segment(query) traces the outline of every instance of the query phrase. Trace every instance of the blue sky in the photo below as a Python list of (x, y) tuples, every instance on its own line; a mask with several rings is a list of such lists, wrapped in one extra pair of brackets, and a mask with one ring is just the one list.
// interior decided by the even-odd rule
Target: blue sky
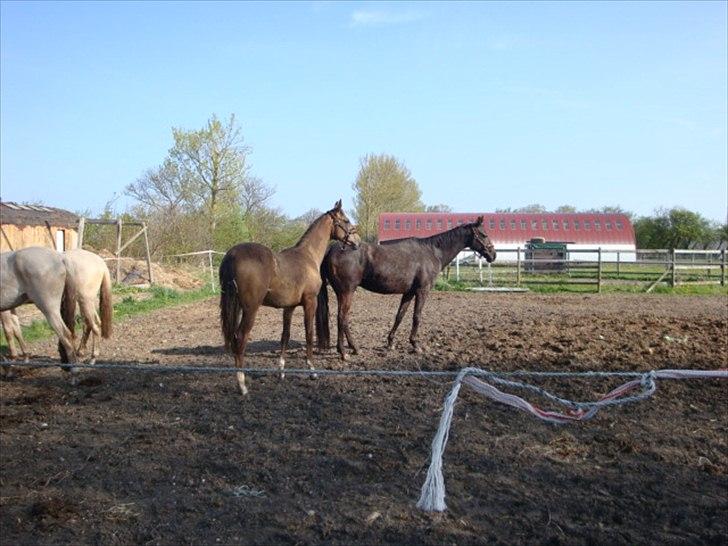
[[(214, 112), (222, 119), (235, 112), (251, 150), (252, 172), (277, 189), (272, 203), (294, 217), (311, 208), (325, 209), (341, 196), (350, 207), (360, 157), (368, 153), (391, 153), (406, 164), (420, 185), (425, 204), (447, 203), (458, 211), (483, 211), (540, 203), (550, 208), (569, 203), (581, 208), (619, 205), (638, 214), (651, 214), (657, 206), (683, 206), (724, 223), (728, 201), (727, 2), (471, 3), (93, 3), (2, 2), (0, 17), (0, 194), (4, 200), (38, 200), (67, 209), (98, 211), (146, 169), (160, 164), (172, 143), (171, 127), (200, 128)], [(121, 195), (114, 205), (122, 211), (130, 201)]]

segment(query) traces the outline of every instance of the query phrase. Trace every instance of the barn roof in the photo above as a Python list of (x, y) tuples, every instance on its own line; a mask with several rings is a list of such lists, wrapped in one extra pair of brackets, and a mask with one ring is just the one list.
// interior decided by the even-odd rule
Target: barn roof
[(70, 211), (42, 205), (35, 205), (21, 204), (13, 202), (0, 202), (0, 224), (29, 226), (48, 225), (56, 227), (75, 228), (78, 224), (79, 217)]
[(478, 216), (484, 216), (484, 230), (495, 245), (512, 244), (523, 245), (532, 238), (541, 237), (548, 241), (565, 241), (577, 244), (610, 244), (635, 245), (635, 232), (629, 219), (625, 214), (609, 213), (416, 213), (395, 213), (380, 213), (378, 231), (379, 241), (409, 237), (427, 237), (451, 228), (463, 223), (475, 221)]

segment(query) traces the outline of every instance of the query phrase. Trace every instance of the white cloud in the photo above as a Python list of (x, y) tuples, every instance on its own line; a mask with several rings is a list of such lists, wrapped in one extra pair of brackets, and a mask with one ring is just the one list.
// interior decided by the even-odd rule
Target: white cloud
[(377, 26), (403, 24), (413, 22), (424, 18), (424, 14), (416, 12), (402, 12), (398, 13), (383, 11), (371, 11), (357, 10), (352, 13), (350, 21), (352, 26)]

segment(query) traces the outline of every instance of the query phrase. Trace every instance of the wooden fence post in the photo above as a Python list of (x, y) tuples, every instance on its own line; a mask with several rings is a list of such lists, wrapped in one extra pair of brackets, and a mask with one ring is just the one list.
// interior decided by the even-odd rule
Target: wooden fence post
[(212, 292), (215, 293), (216, 289), (214, 279), (214, 274), (212, 256), (212, 250), (208, 250), (208, 258), (210, 270), (210, 275)]
[(149, 247), (147, 226), (144, 222), (142, 225), (143, 229), (145, 244), (146, 261), (147, 265), (150, 286), (154, 284), (153, 269), (152, 271), (150, 251)]
[(117, 284), (121, 282), (120, 276), (121, 272), (120, 256), (121, 252), (122, 225), (122, 218), (117, 218), (116, 226), (117, 228), (117, 236), (116, 259), (116, 280), (115, 278)]
[(620, 252), (618, 249), (616, 253), (617, 259), (616, 267), (617, 269), (617, 279), (621, 278), (620, 277)]
[(83, 247), (83, 242), (85, 227), (85, 219), (84, 217), (80, 217), (78, 221), (78, 229), (77, 248), (80, 249)]
[(456, 281), (459, 282), (460, 280), (460, 255), (458, 252), (458, 255), (456, 257)]
[(677, 282), (676, 269), (676, 252), (674, 248), (672, 250), (672, 264), (671, 285), (673, 287), (675, 287)]
[(516, 272), (517, 278), (517, 283), (516, 281), (517, 286), (521, 286), (521, 249), (519, 245), (517, 248), (517, 268)]
[(726, 256), (727, 258), (726, 248), (721, 251), (722, 256), (721, 263), (721, 286), (725, 286), (726, 282)]
[(601, 294), (602, 282), (602, 249), (600, 246), (598, 249), (598, 259), (597, 292)]

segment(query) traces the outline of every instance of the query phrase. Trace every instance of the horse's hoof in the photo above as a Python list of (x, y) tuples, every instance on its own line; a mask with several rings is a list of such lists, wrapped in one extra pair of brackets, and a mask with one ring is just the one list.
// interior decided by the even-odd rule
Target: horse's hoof
[(308, 377), (312, 380), (314, 380), (318, 379), (318, 375), (317, 373), (313, 373)]
[(88, 363), (90, 365), (94, 365), (96, 362), (96, 358), (94, 357), (90, 359)]
[(341, 353), (341, 359), (342, 361), (346, 361), (350, 360), (350, 359), (349, 355), (345, 353)]
[(283, 372), (282, 371), (279, 375), (279, 377), (281, 380), (285, 379), (285, 373)]

